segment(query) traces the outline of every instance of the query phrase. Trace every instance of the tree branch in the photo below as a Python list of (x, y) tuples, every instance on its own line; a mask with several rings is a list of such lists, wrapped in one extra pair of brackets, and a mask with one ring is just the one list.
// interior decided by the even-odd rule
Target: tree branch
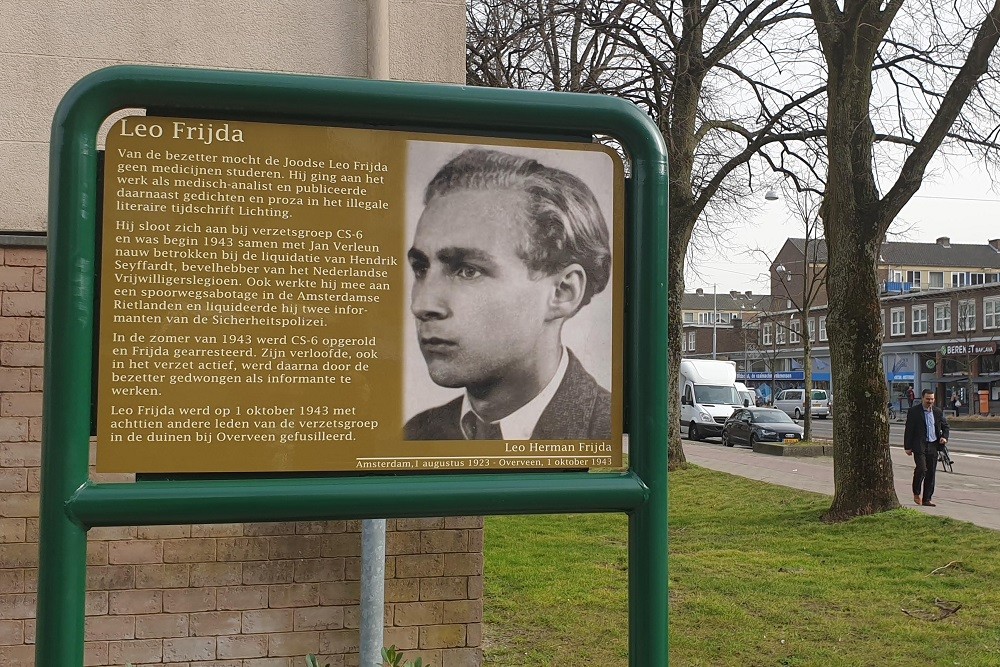
[(994, 5), (983, 20), (965, 62), (945, 95), (937, 112), (918, 144), (906, 159), (895, 183), (879, 204), (879, 216), (882, 233), (919, 188), (928, 164), (938, 148), (947, 135), (980, 77), (987, 71), (990, 56), (1000, 39), (1000, 0), (995, 0)]

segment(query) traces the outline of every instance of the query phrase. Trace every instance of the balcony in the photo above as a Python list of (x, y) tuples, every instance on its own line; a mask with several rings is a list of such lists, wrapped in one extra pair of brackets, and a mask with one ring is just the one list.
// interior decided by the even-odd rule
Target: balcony
[(903, 294), (918, 291), (920, 291), (920, 286), (909, 282), (885, 281), (882, 285), (882, 294)]

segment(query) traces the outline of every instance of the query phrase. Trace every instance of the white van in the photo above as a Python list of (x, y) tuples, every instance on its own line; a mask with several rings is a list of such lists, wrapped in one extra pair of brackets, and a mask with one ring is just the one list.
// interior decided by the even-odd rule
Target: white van
[(757, 394), (755, 389), (748, 388), (744, 383), (739, 382), (735, 382), (735, 386), (739, 395), (742, 400), (743, 407), (753, 407), (757, 406)]
[[(783, 411), (797, 421), (805, 415), (805, 389), (788, 389), (780, 392), (775, 398), (774, 407)], [(829, 396), (826, 390), (819, 389), (812, 389), (811, 411), (812, 416), (826, 419), (830, 413), (829, 406)]]
[(681, 430), (692, 440), (700, 440), (707, 437), (721, 437), (723, 425), (736, 409), (742, 407), (744, 398), (739, 395), (736, 385), (736, 371), (735, 362), (728, 361), (697, 359), (682, 359), (680, 369), (679, 388), (681, 393), (680, 420)]

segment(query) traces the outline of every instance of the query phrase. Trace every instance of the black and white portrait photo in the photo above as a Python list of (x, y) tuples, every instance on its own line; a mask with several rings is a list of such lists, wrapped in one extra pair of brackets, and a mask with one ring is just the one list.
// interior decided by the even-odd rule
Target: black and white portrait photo
[(417, 141), (407, 142), (406, 232), (409, 293), (404, 353), (404, 437), (408, 440), (522, 440), (607, 439), (611, 437), (612, 323), (612, 240), (614, 161), (606, 152)]

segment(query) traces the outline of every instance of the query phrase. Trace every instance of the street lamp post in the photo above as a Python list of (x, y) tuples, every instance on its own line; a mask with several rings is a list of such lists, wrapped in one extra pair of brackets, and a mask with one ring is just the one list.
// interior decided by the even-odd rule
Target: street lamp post
[(713, 328), (712, 351), (712, 358), (713, 360), (717, 358), (717, 327), (718, 321), (717, 298), (717, 284), (713, 284)]

